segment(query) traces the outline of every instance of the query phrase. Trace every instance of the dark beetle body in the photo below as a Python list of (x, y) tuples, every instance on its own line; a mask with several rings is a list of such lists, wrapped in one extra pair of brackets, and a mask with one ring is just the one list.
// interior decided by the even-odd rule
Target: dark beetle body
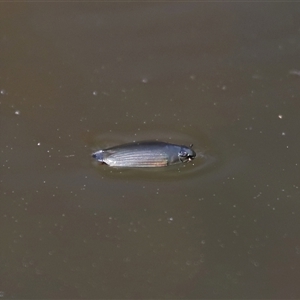
[(95, 152), (92, 156), (100, 162), (113, 167), (162, 167), (182, 162), (186, 162), (195, 158), (196, 154), (190, 147), (155, 141), (145, 141), (141, 142), (136, 142), (120, 145)]

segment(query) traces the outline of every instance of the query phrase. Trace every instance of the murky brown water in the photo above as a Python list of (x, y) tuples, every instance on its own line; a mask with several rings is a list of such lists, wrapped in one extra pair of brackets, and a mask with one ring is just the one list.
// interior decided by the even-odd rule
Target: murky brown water
[[(2, 3), (0, 11), (1, 69), (0, 73), (1, 133), (1, 257), (0, 298), (115, 298), (290, 298), (300, 298), (300, 211), (299, 172), (300, 26), (300, 5), (296, 3), (146, 3), (30, 3)], [(203, 151), (212, 158), (211, 164), (203, 168), (199, 158), (192, 163), (159, 170), (117, 170), (93, 164), (90, 153), (104, 146), (152, 138), (178, 143), (194, 144), (196, 151)]]

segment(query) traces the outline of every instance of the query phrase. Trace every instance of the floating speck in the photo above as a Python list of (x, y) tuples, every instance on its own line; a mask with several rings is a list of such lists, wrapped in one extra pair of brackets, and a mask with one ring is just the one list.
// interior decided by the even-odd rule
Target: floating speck
[(254, 260), (251, 261), (252, 263), (255, 267), (259, 267), (260, 266), (259, 262), (258, 262)]
[(289, 74), (293, 75), (300, 76), (300, 70), (291, 70), (290, 69)]
[(238, 230), (233, 230), (233, 232), (237, 237), (239, 235), (237, 231)]

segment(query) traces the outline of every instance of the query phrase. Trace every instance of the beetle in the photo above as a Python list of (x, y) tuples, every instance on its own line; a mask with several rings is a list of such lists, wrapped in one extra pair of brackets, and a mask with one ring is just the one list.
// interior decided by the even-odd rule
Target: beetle
[(196, 156), (196, 152), (192, 148), (193, 145), (188, 146), (180, 145), (157, 141), (141, 141), (139, 142), (133, 142), (116, 146), (98, 151), (93, 153), (92, 157), (102, 164), (106, 164), (112, 167), (130, 167), (135, 168), (158, 167), (163, 167), (179, 163), (184, 163), (193, 160)]

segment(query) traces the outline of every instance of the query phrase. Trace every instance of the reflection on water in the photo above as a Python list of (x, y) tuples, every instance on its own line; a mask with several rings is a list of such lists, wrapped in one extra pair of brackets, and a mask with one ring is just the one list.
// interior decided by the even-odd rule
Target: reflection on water
[[(91, 299), (200, 298), (290, 298), (299, 299), (299, 251), (300, 247), (299, 230), (299, 75), (299, 5), (294, 3), (195, 3), (91, 3), (62, 3), (2, 5), (0, 12), (0, 41), (2, 62), (0, 75), (1, 153), (1, 256), (0, 297), (17, 298)], [(93, 151), (127, 142), (152, 139), (187, 145), (193, 144), (198, 157), (190, 163), (152, 170), (116, 169), (94, 163), (90, 156)]]

